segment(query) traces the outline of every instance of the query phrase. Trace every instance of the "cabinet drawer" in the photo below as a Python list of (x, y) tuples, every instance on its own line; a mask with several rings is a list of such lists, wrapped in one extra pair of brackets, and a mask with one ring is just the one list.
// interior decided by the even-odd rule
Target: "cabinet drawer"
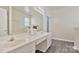
[(43, 37), (41, 38), (36, 41), (36, 45), (37, 45), (47, 39), (46, 37)]

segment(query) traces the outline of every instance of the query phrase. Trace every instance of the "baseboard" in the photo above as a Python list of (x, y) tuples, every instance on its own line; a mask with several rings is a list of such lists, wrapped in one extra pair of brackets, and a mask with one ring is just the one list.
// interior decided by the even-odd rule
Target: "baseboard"
[(73, 49), (79, 51), (79, 47), (78, 49), (75, 45), (73, 48)]
[(65, 41), (70, 42), (75, 42), (72, 40), (63, 39), (55, 37), (52, 37), (52, 39), (57, 40)]

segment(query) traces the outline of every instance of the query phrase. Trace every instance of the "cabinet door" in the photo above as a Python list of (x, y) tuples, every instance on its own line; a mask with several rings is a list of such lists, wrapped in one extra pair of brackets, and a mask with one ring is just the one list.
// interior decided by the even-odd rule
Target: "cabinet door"
[(0, 36), (7, 35), (7, 10), (5, 9), (0, 8)]
[(43, 52), (46, 52), (47, 48), (47, 39), (43, 41), (37, 45), (36, 46), (36, 50), (39, 50)]
[(27, 44), (14, 50), (13, 50), (8, 53), (35, 53), (35, 43), (33, 42), (28, 44)]
[(47, 49), (51, 46), (52, 42), (51, 36), (50, 34), (47, 38)]

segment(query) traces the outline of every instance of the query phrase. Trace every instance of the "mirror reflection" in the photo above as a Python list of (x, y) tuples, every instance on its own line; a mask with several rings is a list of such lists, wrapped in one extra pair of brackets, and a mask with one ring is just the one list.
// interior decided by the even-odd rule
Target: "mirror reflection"
[(11, 34), (15, 34), (26, 33), (30, 31), (30, 29), (31, 25), (30, 27), (31, 23), (33, 27), (33, 31), (42, 31), (43, 29), (43, 15), (36, 10), (32, 7), (30, 7), (31, 9), (30, 11), (29, 7), (21, 6), (11, 6), (11, 10), (9, 7), (10, 6), (0, 6), (0, 36), (10, 35)]
[(43, 15), (36, 10), (33, 9), (32, 12), (32, 24), (34, 29), (37, 29), (37, 31), (42, 31), (43, 29)]
[[(39, 31), (43, 29), (43, 18), (42, 14), (41, 14), (37, 11), (32, 8), (31, 8), (30, 12), (32, 12), (28, 14), (25, 10), (26, 7), (22, 7), (24, 6), (20, 7), (13, 7), (12, 10), (12, 34), (15, 34), (29, 32), (30, 30), (30, 23), (32, 23), (33, 29), (35, 31)], [(23, 8), (24, 8), (24, 9), (23, 10)], [(31, 20), (30, 21), (30, 19), (31, 19)]]
[(12, 7), (12, 34), (15, 34), (22, 33), (26, 32), (27, 29), (26, 29), (29, 25), (29, 17), (25, 10), (23, 9), (26, 7), (22, 7), (18, 6), (20, 7)]

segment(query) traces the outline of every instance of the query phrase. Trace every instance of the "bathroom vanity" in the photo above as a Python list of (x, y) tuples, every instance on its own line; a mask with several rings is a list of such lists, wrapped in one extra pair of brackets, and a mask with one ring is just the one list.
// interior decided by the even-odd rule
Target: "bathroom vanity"
[[(3, 42), (1, 43), (0, 44), (0, 52), (3, 53), (8, 53), (6, 52), (11, 53), (35, 53), (35, 50), (39, 50), (45, 52), (46, 52), (48, 48), (49, 48), (51, 44), (51, 40), (50, 33), (44, 32), (39, 32), (34, 35), (31, 35), (26, 33), (14, 35), (7, 36), (5, 37), (1, 37), (0, 40), (1, 38)], [(5, 40), (6, 39), (8, 40)], [(13, 39), (13, 40), (12, 41), (12, 39)]]
[[(7, 26), (4, 26), (0, 25), (1, 28), (4, 27), (4, 29), (2, 29), (0, 33), (2, 32), (2, 34), (0, 34), (1, 35), (2, 35), (0, 38), (0, 53), (35, 53), (36, 50), (39, 50), (43, 52), (46, 52), (47, 50), (50, 46), (52, 41), (51, 40), (51, 34), (52, 36), (51, 32), (50, 27), (51, 29), (49, 21), (47, 21), (47, 16), (48, 16), (45, 11), (45, 10), (41, 8), (41, 9), (38, 7), (25, 7), (15, 6), (11, 6), (7, 8), (10, 10), (6, 10), (9, 12), (2, 13), (3, 14), (2, 20), (5, 18), (5, 20), (6, 20), (4, 25), (5, 25)], [(5, 31), (6, 31), (7, 35), (3, 35)], [(6, 25), (6, 24), (8, 21), (9, 25)], [(4, 21), (1, 22), (0, 20), (0, 22), (3, 24)], [(27, 9), (30, 11), (25, 10)], [(4, 14), (8, 14), (8, 15), (6, 15)], [(4, 15), (6, 16), (4, 18)], [(7, 18), (9, 16), (8, 20)], [(8, 28), (8, 29), (5, 28), (9, 27)]]

